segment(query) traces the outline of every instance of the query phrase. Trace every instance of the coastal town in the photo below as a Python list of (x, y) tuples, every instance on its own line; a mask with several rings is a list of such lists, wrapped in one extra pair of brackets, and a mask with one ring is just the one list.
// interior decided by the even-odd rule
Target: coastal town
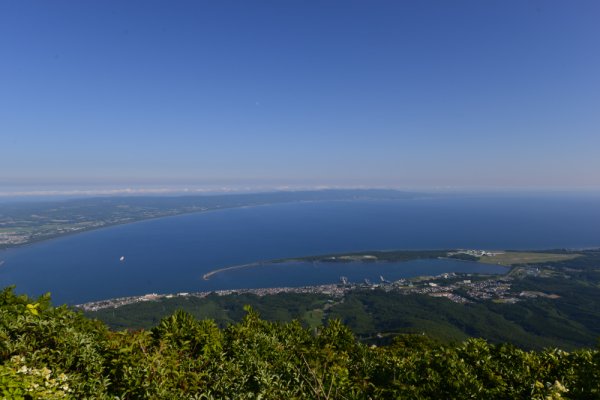
[(364, 282), (358, 283), (348, 282), (347, 278), (340, 277), (340, 283), (314, 286), (261, 288), (220, 290), (200, 292), (183, 292), (175, 294), (162, 294), (152, 293), (139, 296), (123, 297), (85, 303), (75, 306), (85, 311), (96, 311), (109, 308), (116, 308), (140, 302), (156, 301), (178, 297), (195, 297), (202, 298), (212, 294), (222, 296), (240, 294), (252, 294), (258, 296), (276, 295), (282, 293), (296, 293), (321, 294), (337, 298), (343, 298), (349, 291), (364, 290), (382, 290), (388, 292), (394, 291), (404, 294), (418, 294), (441, 298), (461, 304), (489, 301), (501, 303), (515, 303), (524, 299), (538, 297), (555, 298), (559, 297), (550, 293), (514, 291), (511, 287), (511, 283), (518, 275), (541, 275), (540, 268), (519, 267), (512, 270), (509, 274), (497, 276), (457, 273), (446, 273), (435, 276), (425, 276), (399, 280), (391, 282), (381, 276), (379, 282), (373, 283), (366, 278)]

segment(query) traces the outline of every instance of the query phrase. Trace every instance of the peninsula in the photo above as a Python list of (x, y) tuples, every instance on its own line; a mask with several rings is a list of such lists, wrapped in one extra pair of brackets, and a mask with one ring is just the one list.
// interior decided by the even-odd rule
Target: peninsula
[(306, 256), (262, 261), (225, 267), (209, 271), (202, 276), (202, 280), (208, 280), (218, 274), (241, 269), (253, 268), (268, 265), (288, 263), (344, 263), (357, 262), (364, 263), (387, 262), (400, 262), (423, 259), (433, 259), (446, 258), (467, 261), (476, 261), (481, 263), (508, 266), (520, 264), (563, 261), (578, 257), (578, 253), (560, 254), (550, 252), (471, 250), (457, 249), (459, 250), (407, 250), (369, 251)]

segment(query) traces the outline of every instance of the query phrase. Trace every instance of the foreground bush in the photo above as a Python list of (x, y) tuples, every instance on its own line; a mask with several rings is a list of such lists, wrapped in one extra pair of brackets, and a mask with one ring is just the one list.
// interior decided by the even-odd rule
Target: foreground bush
[(509, 345), (493, 345), (475, 338), (459, 345), (441, 345), (421, 336), (401, 336), (389, 347), (371, 347), (358, 343), (349, 329), (335, 320), (313, 334), (298, 323), (278, 324), (262, 320), (250, 308), (242, 322), (221, 330), (211, 321), (199, 321), (182, 311), (162, 320), (152, 331), (111, 332), (103, 325), (65, 307), (51, 307), (47, 295), (35, 300), (16, 295), (10, 287), (0, 293), (0, 394), (3, 398), (26, 399), (90, 398), (101, 399), (405, 399), (475, 398), (480, 399), (600, 399), (600, 353), (596, 350), (582, 350), (570, 353), (553, 349), (540, 352), (527, 352)]

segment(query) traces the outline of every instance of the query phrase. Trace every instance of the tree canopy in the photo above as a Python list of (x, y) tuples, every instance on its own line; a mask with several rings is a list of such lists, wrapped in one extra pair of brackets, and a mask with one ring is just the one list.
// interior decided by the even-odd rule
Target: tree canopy
[(7, 399), (49, 399), (72, 398), (117, 399), (392, 399), (484, 398), (581, 399), (600, 398), (600, 352), (596, 349), (583, 349), (571, 352), (554, 349), (526, 351), (509, 344), (490, 344), (481, 339), (471, 339), (459, 344), (442, 344), (422, 335), (400, 335), (391, 345), (378, 347), (358, 342), (350, 329), (336, 319), (313, 330), (305, 328), (298, 322), (278, 323), (262, 320), (257, 312), (248, 307), (242, 321), (221, 329), (212, 320), (198, 320), (186, 312), (179, 311), (163, 319), (151, 330), (111, 332), (102, 322), (89, 319), (65, 306), (52, 307), (49, 296), (32, 299), (15, 293), (11, 287), (0, 291), (0, 394)]

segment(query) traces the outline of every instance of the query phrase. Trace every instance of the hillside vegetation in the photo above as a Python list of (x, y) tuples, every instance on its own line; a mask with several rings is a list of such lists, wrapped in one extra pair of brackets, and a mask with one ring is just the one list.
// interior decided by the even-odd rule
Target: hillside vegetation
[(589, 349), (567, 352), (559, 350), (525, 351), (508, 344), (492, 345), (481, 339), (470, 339), (458, 345), (439, 344), (421, 335), (399, 335), (390, 346), (377, 347), (359, 343), (350, 329), (336, 319), (314, 329), (306, 329), (299, 322), (278, 323), (263, 321), (256, 312), (248, 307), (242, 321), (222, 329), (210, 320), (198, 320), (185, 312), (179, 311), (163, 319), (151, 330), (112, 332), (103, 324), (64, 307), (52, 307), (48, 295), (35, 300), (15, 295), (11, 287), (0, 292), (0, 394), (7, 399), (56, 399), (60, 398), (133, 399), (395, 399), (481, 398), (486, 399), (526, 398), (530, 399), (581, 399), (600, 398), (600, 351)]
[[(222, 328), (241, 321), (244, 317), (243, 306), (249, 305), (269, 321), (290, 322), (296, 319), (308, 328), (316, 328), (338, 318), (352, 330), (361, 342), (371, 344), (389, 344), (394, 336), (402, 334), (426, 333), (437, 340), (447, 343), (463, 341), (471, 337), (481, 337), (493, 343), (510, 343), (527, 350), (541, 350), (548, 347), (556, 347), (566, 350), (595, 346), (600, 335), (600, 250), (577, 251), (555, 250), (550, 254), (564, 257), (559, 261), (514, 265), (507, 277), (468, 276), (474, 282), (500, 279), (511, 286), (504, 297), (517, 300), (512, 302), (492, 297), (488, 299), (476, 297), (463, 286), (454, 291), (471, 302), (462, 304), (426, 294), (410, 293), (405, 286), (395, 291), (372, 287), (349, 291), (341, 297), (318, 292), (310, 293), (282, 293), (262, 296), (246, 293), (223, 295), (211, 294), (204, 297), (181, 297), (177, 296), (88, 312), (89, 317), (100, 319), (113, 329), (149, 329), (157, 325), (161, 319), (181, 308), (200, 319), (211, 318)], [(385, 257), (411, 257), (429, 254), (425, 252), (387, 252)], [(438, 279), (438, 287), (450, 286), (452, 279)]]

